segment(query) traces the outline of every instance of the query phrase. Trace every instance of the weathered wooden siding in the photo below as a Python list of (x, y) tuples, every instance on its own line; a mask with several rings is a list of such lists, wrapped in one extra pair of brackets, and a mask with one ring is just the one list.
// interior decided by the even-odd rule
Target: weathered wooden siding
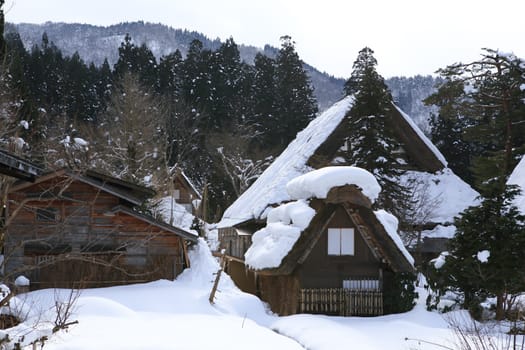
[[(381, 264), (375, 257), (357, 229), (354, 230), (354, 239), (355, 255), (351, 256), (336, 256), (328, 255), (328, 239), (327, 230), (325, 229), (317, 243), (303, 264), (299, 267), (298, 274), (302, 288), (343, 288), (343, 280), (366, 278), (379, 278)], [(354, 226), (352, 222), (343, 208), (339, 206), (336, 210), (334, 216), (328, 223), (327, 228), (353, 228)]]
[(219, 228), (218, 238), (220, 243), (220, 250), (224, 249), (226, 254), (230, 256), (236, 257), (240, 259), (244, 259), (244, 255), (247, 250), (252, 244), (252, 236), (247, 234), (239, 234), (235, 227), (229, 227), (225, 228)]
[(235, 260), (228, 260), (226, 270), (228, 274), (233, 280), (238, 288), (240, 288), (242, 291), (256, 295), (257, 293), (257, 277), (255, 272), (247, 268), (243, 262)]
[(258, 275), (258, 290), (260, 298), (265, 301), (270, 305), (272, 311), (282, 316), (295, 314), (299, 312), (300, 283), (298, 276), (291, 274), (293, 275), (271, 276)]
[[(15, 271), (41, 264), (42, 268), (32, 269), (25, 272), (32, 282), (32, 286), (38, 288), (61, 286), (65, 287), (83, 280), (86, 286), (110, 285), (164, 278), (172, 279), (184, 269), (183, 239), (173, 234), (125, 213), (112, 214), (111, 209), (123, 202), (121, 199), (82, 182), (76, 181), (69, 183), (63, 180), (52, 179), (47, 182), (34, 185), (20, 193), (13, 193), (8, 208), (8, 215), (18, 213), (9, 225), (6, 240), (7, 271)], [(57, 221), (40, 221), (38, 215), (39, 209), (55, 209), (57, 213)], [(66, 252), (72, 256), (66, 261), (56, 260), (58, 254)], [(17, 203), (23, 202), (24, 206), (18, 211)], [(113, 269), (103, 265), (114, 265)], [(27, 202), (28, 197), (36, 198)]]

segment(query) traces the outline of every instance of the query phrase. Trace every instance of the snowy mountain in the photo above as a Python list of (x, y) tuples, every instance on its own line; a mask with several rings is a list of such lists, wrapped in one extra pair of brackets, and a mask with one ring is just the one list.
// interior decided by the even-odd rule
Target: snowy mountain
[[(140, 21), (123, 23), (105, 27), (86, 24), (72, 24), (48, 22), (43, 24), (7, 24), (6, 31), (18, 31), (24, 44), (27, 49), (41, 43), (43, 32), (47, 33), (49, 40), (53, 42), (68, 56), (78, 51), (83, 60), (100, 65), (106, 57), (111, 66), (118, 60), (118, 47), (128, 32), (135, 43), (140, 44), (145, 43), (157, 58), (170, 53), (178, 49), (185, 55), (192, 40), (196, 39), (200, 40), (206, 49), (217, 50), (221, 44), (219, 38), (211, 39), (198, 32), (181, 29), (176, 29), (160, 24), (147, 23)], [(419, 127), (427, 134), (429, 129), (428, 125), (429, 109), (420, 101), (433, 92), (433, 87), (436, 81), (430, 76), (425, 77), (417, 76), (412, 78), (396, 77), (385, 80), (398, 105), (411, 116)], [(322, 72), (305, 63), (305, 68), (315, 89), (315, 94), (321, 111), (326, 109), (341, 98), (345, 79), (337, 78)], [(243, 61), (251, 63), (254, 59), (255, 55), (259, 52), (274, 58), (278, 52), (277, 48), (267, 45), (263, 48), (240, 44), (239, 48)]]

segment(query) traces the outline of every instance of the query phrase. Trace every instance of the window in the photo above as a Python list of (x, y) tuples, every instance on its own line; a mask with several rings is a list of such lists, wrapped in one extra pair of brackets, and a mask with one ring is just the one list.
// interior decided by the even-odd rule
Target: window
[(360, 279), (356, 280), (350, 279), (348, 280), (343, 280), (343, 288), (345, 289), (358, 290), (379, 290), (380, 288), (380, 284), (378, 279)]
[(354, 228), (328, 228), (328, 255), (354, 255)]
[(179, 189), (175, 189), (173, 194), (173, 198), (176, 200), (180, 200), (180, 191)]
[(36, 220), (40, 222), (56, 222), (58, 218), (58, 209), (56, 208), (38, 208), (36, 212)]

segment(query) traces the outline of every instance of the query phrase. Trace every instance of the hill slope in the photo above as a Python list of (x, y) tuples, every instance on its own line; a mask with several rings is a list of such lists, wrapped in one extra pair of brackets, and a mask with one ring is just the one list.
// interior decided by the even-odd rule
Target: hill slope
[[(177, 29), (162, 24), (146, 23), (141, 21), (121, 23), (105, 27), (86, 24), (72, 24), (48, 22), (43, 24), (7, 24), (6, 31), (18, 31), (27, 50), (41, 42), (43, 32), (47, 33), (49, 40), (55, 43), (67, 57), (77, 51), (85, 62), (92, 62), (99, 66), (107, 58), (111, 66), (118, 60), (118, 48), (128, 32), (136, 44), (146, 43), (157, 59), (178, 49), (185, 55), (192, 40), (196, 39), (200, 40), (206, 49), (217, 50), (221, 44), (220, 39), (210, 39), (199, 32)], [(422, 104), (421, 100), (432, 93), (435, 79), (430, 77), (399, 78), (395, 77), (386, 80), (392, 91), (393, 95), (399, 106), (411, 116), (422, 130), (428, 131), (429, 109)], [(305, 63), (305, 67), (311, 80), (319, 106), (321, 112), (342, 98), (344, 79), (331, 76)], [(256, 54), (260, 52), (274, 58), (278, 52), (277, 48), (267, 45), (263, 48), (240, 44), (239, 48), (242, 58), (245, 62), (252, 63)]]

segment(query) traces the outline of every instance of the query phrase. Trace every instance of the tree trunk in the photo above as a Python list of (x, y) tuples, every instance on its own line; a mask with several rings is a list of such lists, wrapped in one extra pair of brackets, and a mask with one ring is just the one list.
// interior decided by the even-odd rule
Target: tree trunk
[(496, 310), (496, 320), (500, 321), (504, 319), (505, 314), (504, 309), (504, 294), (502, 293), (497, 295)]

